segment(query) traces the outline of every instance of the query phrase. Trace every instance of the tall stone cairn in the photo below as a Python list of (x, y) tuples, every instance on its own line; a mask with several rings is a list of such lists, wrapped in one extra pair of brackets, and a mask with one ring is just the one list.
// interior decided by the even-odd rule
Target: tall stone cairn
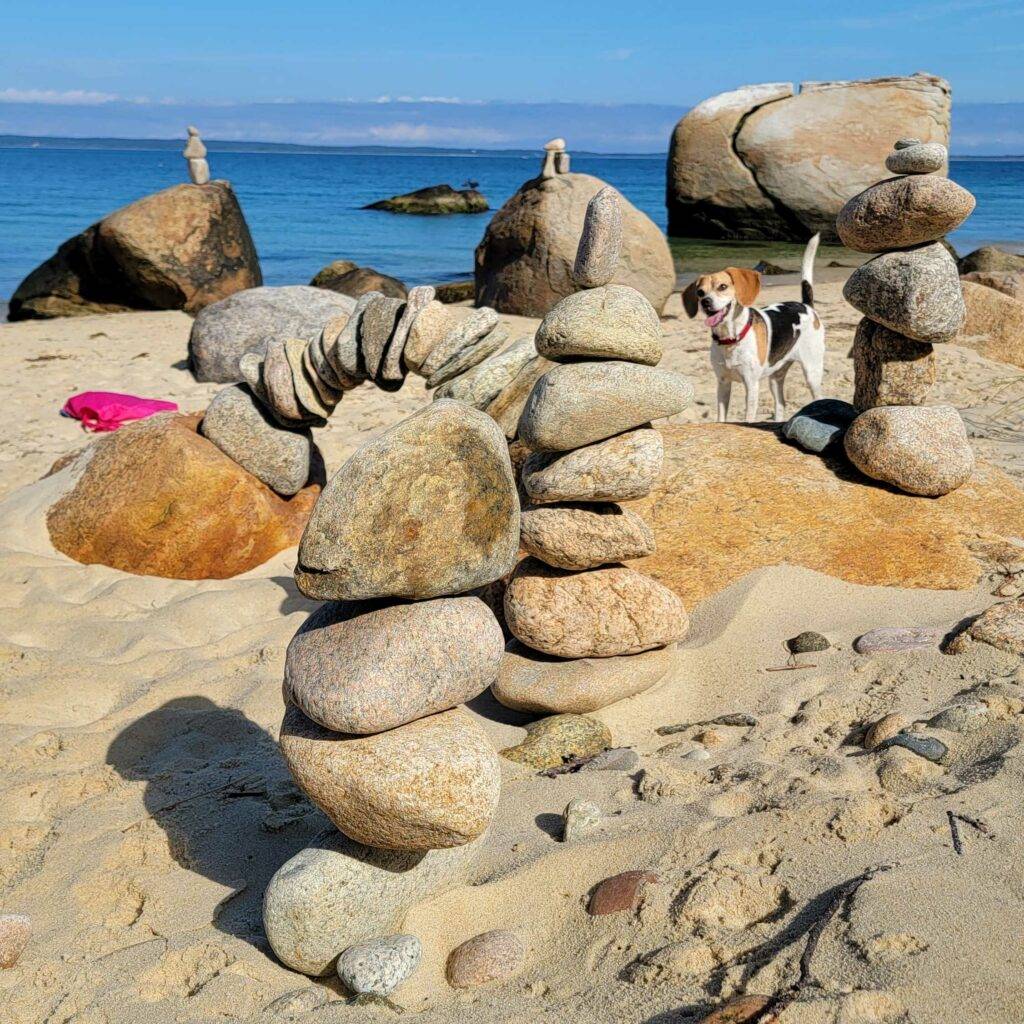
[(926, 405), (937, 372), (933, 345), (952, 341), (962, 328), (966, 314), (957, 265), (941, 240), (968, 217), (975, 205), (974, 196), (942, 174), (949, 160), (945, 145), (902, 138), (885, 161), (894, 176), (881, 181), (849, 200), (837, 216), (837, 231), (842, 242), (851, 249), (877, 255), (855, 271), (847, 281), (843, 296), (864, 315), (857, 329), (852, 352), (855, 372), (854, 404), (859, 413), (847, 432), (843, 443), (849, 458), (864, 474), (911, 494), (936, 497), (962, 486), (973, 472), (974, 460), (962, 420), (954, 407)]
[(646, 496), (661, 473), (663, 458), (662, 436), (648, 421), (681, 412), (692, 399), (692, 387), (682, 376), (656, 367), (662, 356), (661, 323), (649, 301), (632, 287), (609, 284), (617, 268), (622, 232), (618, 193), (606, 186), (589, 203), (574, 269), (574, 280), (581, 289), (557, 303), (543, 319), (535, 338), (537, 353), (552, 364), (533, 384), (518, 422), (518, 440), (531, 450), (522, 466), (521, 485), (530, 503), (523, 511), (521, 545), (530, 555), (517, 566), (504, 593), (507, 626), (518, 641), (493, 692), (499, 700), (513, 707), (554, 712), (594, 710), (623, 697), (622, 676), (654, 684), (658, 677), (623, 666), (619, 674), (594, 672), (608, 684), (588, 693), (581, 705), (579, 687), (588, 685), (575, 659), (609, 659), (637, 655), (679, 641), (687, 631), (688, 617), (679, 597), (657, 581), (620, 563), (653, 553), (655, 540), (645, 521), (618, 502)]

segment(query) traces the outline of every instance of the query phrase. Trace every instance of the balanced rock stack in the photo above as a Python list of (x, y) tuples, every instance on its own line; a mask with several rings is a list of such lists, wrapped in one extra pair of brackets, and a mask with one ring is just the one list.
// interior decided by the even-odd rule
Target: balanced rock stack
[(556, 175), (569, 173), (570, 167), (570, 156), (566, 149), (566, 141), (562, 138), (555, 138), (546, 143), (544, 149), (544, 156), (541, 171), (541, 177), (550, 178)]
[(241, 466), (282, 495), (296, 494), (308, 480), (314, 453), (309, 427), (324, 424), (345, 393), (367, 380), (385, 391), (399, 390), (410, 370), (425, 378), (428, 387), (441, 389), (437, 397), (455, 397), (474, 405), (488, 404), (536, 353), (530, 338), (512, 347), (482, 373), (475, 372), (477, 365), (500, 349), (509, 336), (494, 310), (483, 306), (461, 320), (450, 308), (435, 300), (432, 286), (414, 287), (403, 301), (375, 291), (362, 295), (351, 312), (330, 319), (315, 339), (271, 338), (264, 354), (248, 351), (238, 362), (244, 383), (227, 387), (214, 397), (203, 420), (202, 433)]
[(209, 183), (210, 177), (209, 165), (206, 159), (207, 151), (201, 139), (197, 128), (190, 126), (187, 130), (187, 142), (182, 154), (186, 160), (188, 167), (190, 179), (192, 183), (201, 185)]
[(914, 495), (939, 496), (962, 486), (973, 472), (974, 460), (962, 419), (954, 407), (925, 405), (936, 375), (933, 344), (953, 341), (964, 325), (966, 312), (956, 263), (941, 241), (944, 236), (962, 223), (975, 207), (974, 196), (942, 174), (948, 163), (945, 146), (906, 138), (897, 142), (885, 165), (895, 176), (873, 185), (848, 201), (837, 217), (837, 232), (845, 245), (858, 251), (879, 254), (856, 270), (847, 281), (843, 296), (864, 315), (857, 329), (853, 349), (857, 417), (846, 432), (844, 446), (848, 457), (862, 473)]
[(279, 745), (296, 782), (347, 838), (328, 837), (290, 861), (272, 879), (265, 898), (265, 933), (282, 962), (316, 976), (328, 972), (339, 955), (338, 972), (353, 991), (382, 993), (378, 968), (385, 962), (402, 967), (389, 983), (397, 984), (418, 962), (418, 940), (393, 935), (410, 906), (424, 895), (464, 882), (474, 843), (487, 829), (499, 801), (500, 773), (497, 752), (478, 722), (458, 706), (482, 693), (495, 679), (504, 647), (503, 629), (477, 592), (511, 571), (518, 553), (520, 506), (506, 440), (492, 418), (457, 401), (436, 401), (359, 449), (326, 485), (310, 517), (299, 548), (296, 581), (306, 595), (328, 601), (307, 620), (288, 646), (284, 678), (285, 713)]
[[(663, 439), (648, 421), (681, 412), (692, 399), (692, 387), (682, 376), (656, 367), (663, 353), (659, 317), (644, 295), (631, 287), (609, 284), (617, 267), (622, 229), (617, 192), (606, 186), (589, 203), (574, 270), (574, 280), (583, 289), (558, 302), (542, 321), (535, 338), (538, 354), (555, 364), (533, 385), (518, 425), (519, 440), (531, 450), (522, 467), (522, 486), (532, 505), (523, 510), (521, 546), (531, 555), (517, 566), (505, 591), (504, 607), (508, 627), (520, 644), (511, 647), (492, 691), (504, 705), (522, 710), (577, 713), (594, 710), (654, 684), (660, 673), (614, 661), (681, 640), (689, 622), (680, 598), (657, 581), (619, 563), (653, 553), (654, 537), (646, 522), (617, 502), (646, 496), (662, 471)], [(612, 659), (609, 669), (550, 659)]]

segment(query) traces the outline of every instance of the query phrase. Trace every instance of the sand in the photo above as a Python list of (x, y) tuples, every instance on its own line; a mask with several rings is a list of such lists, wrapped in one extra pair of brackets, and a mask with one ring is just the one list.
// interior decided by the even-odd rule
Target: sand
[[(939, 592), (859, 587), (799, 568), (784, 566), (754, 572), (694, 609), (692, 631), (656, 688), (597, 713), (619, 744), (637, 748), (640, 771), (572, 774), (549, 780), (504, 762), (502, 801), (471, 884), (417, 906), (404, 923), (424, 944), (423, 965), (394, 998), (397, 1006), (433, 1022), (682, 1022), (736, 991), (773, 993), (794, 980), (808, 930), (842, 882), (876, 869), (825, 930), (812, 965), (815, 984), (780, 1018), (786, 1024), (1019, 1022), (1024, 1016), (1021, 758), (1024, 673), (1017, 658), (979, 645), (958, 658), (934, 652), (863, 657), (850, 649), (855, 636), (877, 625), (952, 625), (993, 603), (994, 578), (969, 591)], [(285, 645), (313, 606), (293, 586), (294, 549), (239, 579), (198, 583), (142, 578), (73, 563), (52, 551), (43, 524), (47, 485), (18, 491), (89, 438), (55, 411), (73, 390), (109, 388), (176, 400), (184, 409), (201, 408), (217, 388), (193, 383), (183, 367), (188, 318), (151, 312), (0, 327), (4, 408), (14, 411), (0, 454), (0, 734), (0, 911), (31, 914), (35, 934), (17, 967), (0, 973), (0, 1021), (90, 1024), (231, 1021), (381, 1021), (396, 1016), (386, 1005), (349, 1006), (338, 982), (313, 981), (279, 966), (262, 936), (260, 901), (269, 876), (326, 824), (290, 781), (276, 747)], [(456, 943), (495, 926), (517, 928), (530, 950), (523, 974), (500, 988), (456, 995), (443, 984), (444, 958)], [(867, 755), (859, 744), (863, 726), (894, 710), (924, 720), (955, 701), (982, 704), (969, 732), (936, 731), (951, 748), (950, 765), (941, 768), (903, 751)], [(422, 405), (426, 393), (417, 381), (392, 396), (365, 387), (347, 397), (319, 438), (330, 471), (365, 440)], [(1017, 373), (953, 345), (940, 349), (940, 396), (993, 421), (993, 389)], [(668, 311), (666, 365), (692, 375), (698, 402), (682, 419), (713, 417), (714, 388), (704, 330), (683, 317), (675, 296)], [(844, 398), (853, 391), (847, 354), (857, 316), (828, 283), (819, 289), (819, 309), (830, 331), (825, 389)], [(603, 877), (635, 867), (657, 872), (639, 914), (590, 919), (584, 912), (588, 891)], [(596, 801), (606, 815), (599, 830), (578, 844), (561, 844), (558, 814), (577, 795)], [(519, 741), (525, 719), (482, 697), (470, 708), (498, 746)], [(807, 628), (825, 633), (834, 647), (787, 672), (782, 641)], [(1022, 475), (1015, 447), (1001, 435), (974, 438), (979, 453)], [(666, 737), (654, 729), (740, 711), (758, 719), (752, 728), (698, 725)], [(962, 857), (952, 849), (948, 810), (985, 822), (991, 837), (961, 823)], [(795, 408), (808, 396), (794, 373), (789, 396)], [(698, 747), (711, 755), (700, 762), (683, 756)], [(764, 301), (793, 294), (770, 287)]]

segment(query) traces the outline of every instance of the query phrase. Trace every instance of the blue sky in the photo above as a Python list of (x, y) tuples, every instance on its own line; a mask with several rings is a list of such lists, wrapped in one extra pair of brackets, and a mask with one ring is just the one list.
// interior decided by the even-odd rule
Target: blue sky
[[(12, 0), (5, 13), (4, 54), (0, 61), (0, 131), (58, 135), (61, 123), (77, 121), (76, 134), (149, 134), (182, 111), (217, 124), (232, 137), (277, 139), (288, 130), (287, 109), (269, 120), (260, 113), (267, 103), (310, 111), (308, 104), (330, 102), (378, 111), (417, 101), (415, 119), (394, 129), (395, 118), (356, 120), (365, 138), (337, 140), (457, 145), (461, 128), (463, 145), (504, 146), (492, 100), (523, 104), (645, 104), (681, 112), (709, 95), (750, 82), (849, 78), (929, 71), (952, 81), (955, 103), (1024, 102), (1024, 0), (937, 0), (926, 2), (772, 0), (708, 3), (523, 0), (505, 4), (343, 3), (309, 0), (290, 6), (257, 0), (183, 0), (169, 5), (51, 0), (44, 5)], [(635, 136), (653, 135), (662, 121), (640, 118)], [(322, 108), (324, 120), (346, 121), (344, 107)], [(608, 143), (629, 134), (621, 116)], [(373, 137), (371, 129), (382, 127), (395, 138)], [(451, 107), (469, 108), (455, 119)]]

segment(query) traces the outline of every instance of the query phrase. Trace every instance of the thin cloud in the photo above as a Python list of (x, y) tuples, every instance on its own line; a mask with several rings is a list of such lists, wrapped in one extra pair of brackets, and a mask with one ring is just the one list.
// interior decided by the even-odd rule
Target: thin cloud
[(848, 30), (869, 30), (902, 25), (908, 22), (927, 22), (967, 13), (978, 15), (1019, 16), (1024, 13), (1024, 9), (1017, 0), (948, 0), (948, 2), (895, 8), (881, 14), (858, 17), (844, 17), (835, 22), (829, 22)]
[(619, 62), (629, 60), (635, 55), (636, 51), (634, 48), (618, 48), (606, 52), (602, 54), (602, 58), (607, 61)]
[(68, 106), (91, 106), (118, 101), (122, 98), (115, 94), (86, 90), (50, 90), (7, 88), (0, 90), (0, 102), (13, 103), (63, 105)]

